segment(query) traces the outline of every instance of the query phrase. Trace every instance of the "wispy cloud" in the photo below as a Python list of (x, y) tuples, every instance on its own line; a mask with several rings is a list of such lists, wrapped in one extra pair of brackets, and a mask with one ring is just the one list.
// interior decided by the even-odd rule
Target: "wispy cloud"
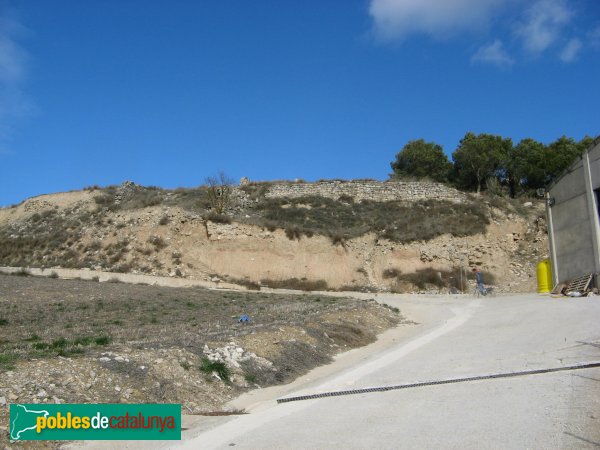
[(597, 24), (593, 29), (588, 32), (587, 36), (589, 41), (592, 46), (596, 48), (600, 48), (600, 24)]
[(376, 36), (387, 40), (403, 38), (413, 34), (424, 34), (438, 38), (447, 36), (459, 32), (480, 29), (488, 24), (493, 13), (499, 8), (506, 5), (507, 0), (371, 0), (369, 9), (369, 13), (373, 19)]
[(572, 19), (574, 15), (574, 11), (570, 8), (565, 0), (538, 0), (525, 11), (524, 19), (516, 28), (516, 33), (522, 40), (523, 46), (528, 52), (538, 54), (544, 51), (558, 40), (561, 36), (563, 29)]
[(576, 60), (583, 46), (582, 42), (576, 38), (572, 38), (566, 45), (561, 52), (559, 56), (562, 61), (566, 63), (572, 62)]
[(23, 91), (23, 86), (26, 77), (28, 62), (28, 56), (24, 49), (19, 45), (18, 40), (26, 34), (26, 30), (15, 17), (14, 12), (7, 1), (0, 0), (0, 152), (4, 146), (4, 143), (9, 139), (15, 121), (31, 113), (33, 109), (32, 104)]
[(498, 39), (481, 47), (473, 55), (471, 59), (471, 63), (482, 63), (495, 65), (499, 67), (509, 67), (514, 64), (514, 60), (509, 55), (505, 49), (501, 40)]

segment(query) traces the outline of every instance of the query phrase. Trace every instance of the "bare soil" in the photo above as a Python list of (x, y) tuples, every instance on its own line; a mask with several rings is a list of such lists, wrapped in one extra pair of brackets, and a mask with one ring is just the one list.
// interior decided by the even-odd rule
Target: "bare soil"
[[(0, 421), (2, 428), (0, 444), (8, 444), (8, 403), (123, 403), (152, 402), (181, 403), (183, 413), (194, 414), (219, 412), (227, 401), (250, 389), (288, 382), (318, 365), (328, 363), (335, 353), (373, 342), (379, 332), (404, 322), (400, 314), (375, 302), (314, 294), (302, 295), (208, 290), (201, 288), (173, 288), (128, 284), (20, 276), (0, 275)], [(216, 373), (204, 373), (200, 368), (207, 357), (225, 363), (231, 371), (230, 381), (220, 379)], [(38, 443), (38, 448), (56, 445), (52, 443)], [(249, 322), (238, 321), (244, 314), (250, 318)]]

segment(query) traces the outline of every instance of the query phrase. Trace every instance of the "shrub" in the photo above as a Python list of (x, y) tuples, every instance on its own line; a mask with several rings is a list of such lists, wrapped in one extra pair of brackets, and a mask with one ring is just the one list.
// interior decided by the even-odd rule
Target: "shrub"
[(232, 196), (233, 186), (233, 181), (222, 171), (216, 176), (211, 176), (206, 178), (205, 181), (207, 186), (206, 191), (206, 198), (212, 210), (217, 214), (222, 215), (231, 205), (233, 200)]
[(344, 247), (345, 247), (346, 243), (346, 237), (341, 234), (337, 232), (329, 236), (333, 245), (340, 245)]
[(2, 370), (6, 371), (14, 369), (14, 363), (16, 359), (16, 355), (6, 354), (0, 354), (0, 370)]
[(294, 226), (289, 226), (285, 228), (285, 233), (288, 238), (288, 239), (292, 240), (297, 239), (295, 240), (300, 240), (302, 233), (300, 229), (298, 227)]
[(445, 287), (445, 283), (439, 274), (440, 272), (432, 268), (424, 268), (412, 273), (403, 274), (396, 278), (400, 279), (398, 280), (408, 281), (415, 285), (420, 289), (424, 289), (426, 286), (426, 284), (430, 284), (434, 285), (438, 287)]
[(200, 366), (199, 370), (208, 375), (215, 373), (224, 381), (229, 382), (231, 375), (231, 371), (224, 362), (218, 361), (213, 361), (206, 357), (203, 357)]
[(147, 242), (153, 245), (154, 246), (156, 251), (158, 251), (168, 246), (167, 245), (167, 244), (163, 238), (159, 236), (155, 235), (153, 235), (148, 238)]
[(215, 223), (228, 224), (232, 222), (232, 218), (224, 214), (211, 211), (203, 216), (203, 219), (207, 221), (211, 221)]
[(31, 276), (31, 272), (27, 269), (23, 267), (21, 267), (18, 271), (14, 272), (12, 272), (12, 275), (19, 276)]
[(99, 346), (103, 346), (107, 345), (111, 342), (111, 338), (108, 336), (104, 335), (93, 338), (94, 342), (94, 343)]
[(388, 268), (383, 271), (382, 276), (385, 280), (386, 279), (396, 278), (401, 275), (401, 271), (399, 269), (395, 268)]
[(316, 291), (327, 290), (328, 288), (327, 282), (324, 280), (308, 280), (305, 278), (301, 279), (295, 278), (291, 278), (282, 280), (265, 279), (261, 280), (261, 284), (272, 288), (287, 289), (299, 290), (306, 291)]
[(100, 206), (109, 206), (114, 204), (115, 200), (114, 196), (107, 194), (101, 194), (94, 197), (94, 199), (95, 203)]
[(52, 271), (48, 277), (50, 278), (57, 279), (58, 277), (58, 276), (57, 272), (53, 271)]
[(159, 225), (163, 225), (163, 226), (168, 224), (170, 220), (168, 216), (166, 215), (163, 215), (159, 221)]

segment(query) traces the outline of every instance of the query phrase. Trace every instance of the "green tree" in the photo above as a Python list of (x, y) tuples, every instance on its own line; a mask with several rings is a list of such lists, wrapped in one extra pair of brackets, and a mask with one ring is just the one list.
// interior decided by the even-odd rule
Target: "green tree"
[(521, 140), (514, 150), (512, 161), (516, 171), (516, 178), (523, 189), (530, 191), (546, 187), (560, 176), (573, 162), (579, 156), (592, 144), (593, 139), (587, 136), (578, 142), (571, 138), (563, 136), (546, 146), (542, 143), (529, 138)]
[(426, 142), (422, 139), (409, 141), (396, 156), (396, 160), (391, 162), (391, 166), (396, 176), (401, 177), (406, 176), (420, 178), (430, 178), (439, 182), (444, 182), (448, 180), (448, 175), (452, 166), (441, 146), (433, 142)]
[(491, 177), (498, 177), (507, 180), (514, 179), (506, 165), (512, 152), (512, 142), (510, 138), (505, 139), (500, 136), (485, 134), (476, 135), (469, 131), (460, 142), (452, 157), (454, 164), (452, 178), (458, 186), (464, 189), (475, 190), (479, 193), (486, 180)]
[(586, 151), (593, 141), (593, 139), (587, 136), (578, 142), (571, 138), (563, 136), (548, 145), (548, 154), (545, 162), (548, 172), (548, 176), (546, 181), (546, 185), (551, 183), (555, 180), (580, 156)]
[(546, 145), (531, 138), (525, 138), (520, 141), (514, 149), (514, 163), (516, 167), (516, 176), (519, 185), (522, 189), (531, 191), (545, 186), (550, 177), (549, 171), (547, 166), (548, 152)]

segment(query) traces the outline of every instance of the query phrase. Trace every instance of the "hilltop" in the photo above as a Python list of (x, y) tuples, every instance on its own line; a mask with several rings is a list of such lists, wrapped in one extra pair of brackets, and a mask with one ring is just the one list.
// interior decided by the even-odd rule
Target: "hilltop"
[(326, 180), (314, 183), (296, 182), (251, 182), (243, 180), (239, 187), (226, 184), (174, 190), (146, 187), (130, 182), (104, 188), (92, 187), (79, 191), (38, 196), (11, 207), (0, 209), (0, 266), (82, 268), (123, 273), (135, 273), (241, 284), (256, 290), (262, 286), (304, 289), (412, 292), (418, 291), (445, 292), (460, 285), (460, 267), (482, 266), (491, 281), (506, 291), (532, 291), (535, 287), (535, 264), (547, 254), (546, 233), (542, 202), (535, 199), (513, 200), (500, 197), (465, 194), (441, 183), (361, 180)]

